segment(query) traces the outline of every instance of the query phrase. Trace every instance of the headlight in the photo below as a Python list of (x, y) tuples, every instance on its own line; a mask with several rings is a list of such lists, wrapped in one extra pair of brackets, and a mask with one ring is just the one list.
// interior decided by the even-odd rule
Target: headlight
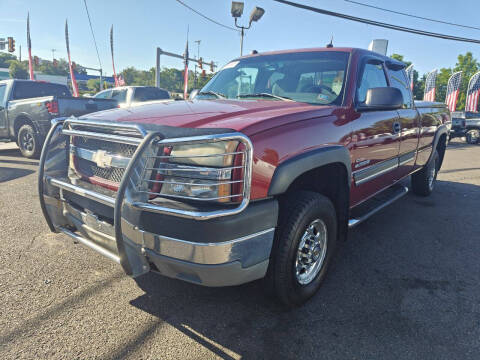
[(154, 177), (151, 194), (175, 198), (221, 202), (239, 201), (238, 196), (242, 189), (241, 183), (243, 183), (244, 151), (238, 141), (220, 141), (217, 142), (175, 145), (163, 152), (169, 156), (160, 156), (161, 160), (155, 165), (156, 171)]

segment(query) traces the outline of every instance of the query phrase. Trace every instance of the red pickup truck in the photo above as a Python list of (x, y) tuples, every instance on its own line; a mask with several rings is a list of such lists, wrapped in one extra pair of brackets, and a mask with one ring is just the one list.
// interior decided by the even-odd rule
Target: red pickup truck
[(193, 100), (152, 103), (128, 109), (115, 109), (55, 122), (49, 134), (42, 154), (39, 175), (39, 191), (42, 210), (52, 232), (62, 232), (120, 264), (128, 275), (135, 277), (151, 271), (204, 286), (229, 286), (264, 278), (268, 289), (286, 306), (297, 306), (310, 298), (320, 287), (339, 243), (347, 237), (347, 231), (410, 190), (399, 182), (411, 176), (411, 191), (424, 197), (431, 193), (445, 153), (450, 115), (444, 104), (413, 101), (403, 63), (363, 49), (341, 48), (322, 48), (273, 52), (241, 57), (225, 65)]

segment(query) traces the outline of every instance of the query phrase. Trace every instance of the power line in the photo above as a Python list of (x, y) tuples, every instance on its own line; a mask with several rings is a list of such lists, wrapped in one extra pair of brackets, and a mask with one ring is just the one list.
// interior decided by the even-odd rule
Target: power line
[(352, 16), (309, 6), (289, 1), (283, 0), (274, 0), (274, 1), (295, 7), (330, 16), (341, 18), (348, 20), (362, 23), (394, 30), (426, 36), (456, 41), (480, 44), (480, 40), (473, 39), (454, 36), (438, 33), (430, 32), (422, 30), (400, 26), (376, 21)]
[(88, 9), (87, 5), (86, 0), (84, 0), (85, 7), (91, 31), (94, 42), (95, 47), (99, 63), (100, 67), (101, 70), (102, 68), (102, 66), (99, 54), (98, 48), (95, 37), (93, 29), (91, 20)]
[(383, 11), (401, 15), (410, 17), (424, 20), (433, 22), (445, 24), (459, 27), (471, 29), (480, 30), (480, 27), (476, 27), (472, 26), (459, 24), (440, 20), (424, 17), (392, 10), (376, 6), (355, 1), (351, 0), (344, 0), (344, 1), (366, 7), (372, 8)]
[(239, 32), (238, 30), (234, 28), (227, 25), (225, 25), (205, 15), (191, 7), (182, 1), (180, 0), (176, 0), (177, 2), (190, 10), (195, 13), (211, 22), (212, 22), (227, 29)]

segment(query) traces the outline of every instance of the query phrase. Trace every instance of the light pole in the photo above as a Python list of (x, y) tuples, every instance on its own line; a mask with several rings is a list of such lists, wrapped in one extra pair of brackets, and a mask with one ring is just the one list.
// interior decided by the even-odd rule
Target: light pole
[(240, 56), (244, 55), (243, 54), (243, 42), (245, 31), (251, 27), (252, 22), (256, 22), (262, 17), (265, 12), (264, 8), (256, 7), (251, 12), (248, 26), (242, 26), (238, 25), (238, 18), (242, 16), (244, 7), (244, 3), (240, 1), (232, 1), (231, 14), (235, 19), (235, 26), (241, 30), (241, 37)]
[(55, 58), (54, 54), (56, 50), (57, 49), (51, 49), (52, 53), (52, 63), (55, 59)]

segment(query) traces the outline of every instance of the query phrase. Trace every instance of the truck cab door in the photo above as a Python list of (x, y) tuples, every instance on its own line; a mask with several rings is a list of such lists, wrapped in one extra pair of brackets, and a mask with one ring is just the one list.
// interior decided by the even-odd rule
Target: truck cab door
[(397, 172), (397, 177), (400, 179), (412, 172), (414, 168), (420, 131), (420, 120), (418, 112), (414, 107), (412, 94), (410, 88), (408, 78), (403, 67), (387, 66), (387, 70), (390, 84), (390, 86), (398, 88), (402, 93), (404, 101), (402, 109), (397, 110), (399, 115), (400, 131), (399, 166)]
[[(400, 139), (400, 131), (399, 116), (397, 110), (375, 110), (363, 111), (357, 110), (356, 118), (352, 123), (352, 171), (354, 183), (351, 192), (351, 205), (355, 206), (365, 200), (393, 184), (396, 180), (396, 170), (398, 166), (398, 158)], [(376, 58), (366, 58), (360, 64), (355, 100), (356, 108), (365, 102), (368, 89), (389, 86), (383, 61)]]
[(6, 84), (0, 84), (0, 138), (2, 138), (8, 136), (7, 111), (6, 91), (7, 87)]

